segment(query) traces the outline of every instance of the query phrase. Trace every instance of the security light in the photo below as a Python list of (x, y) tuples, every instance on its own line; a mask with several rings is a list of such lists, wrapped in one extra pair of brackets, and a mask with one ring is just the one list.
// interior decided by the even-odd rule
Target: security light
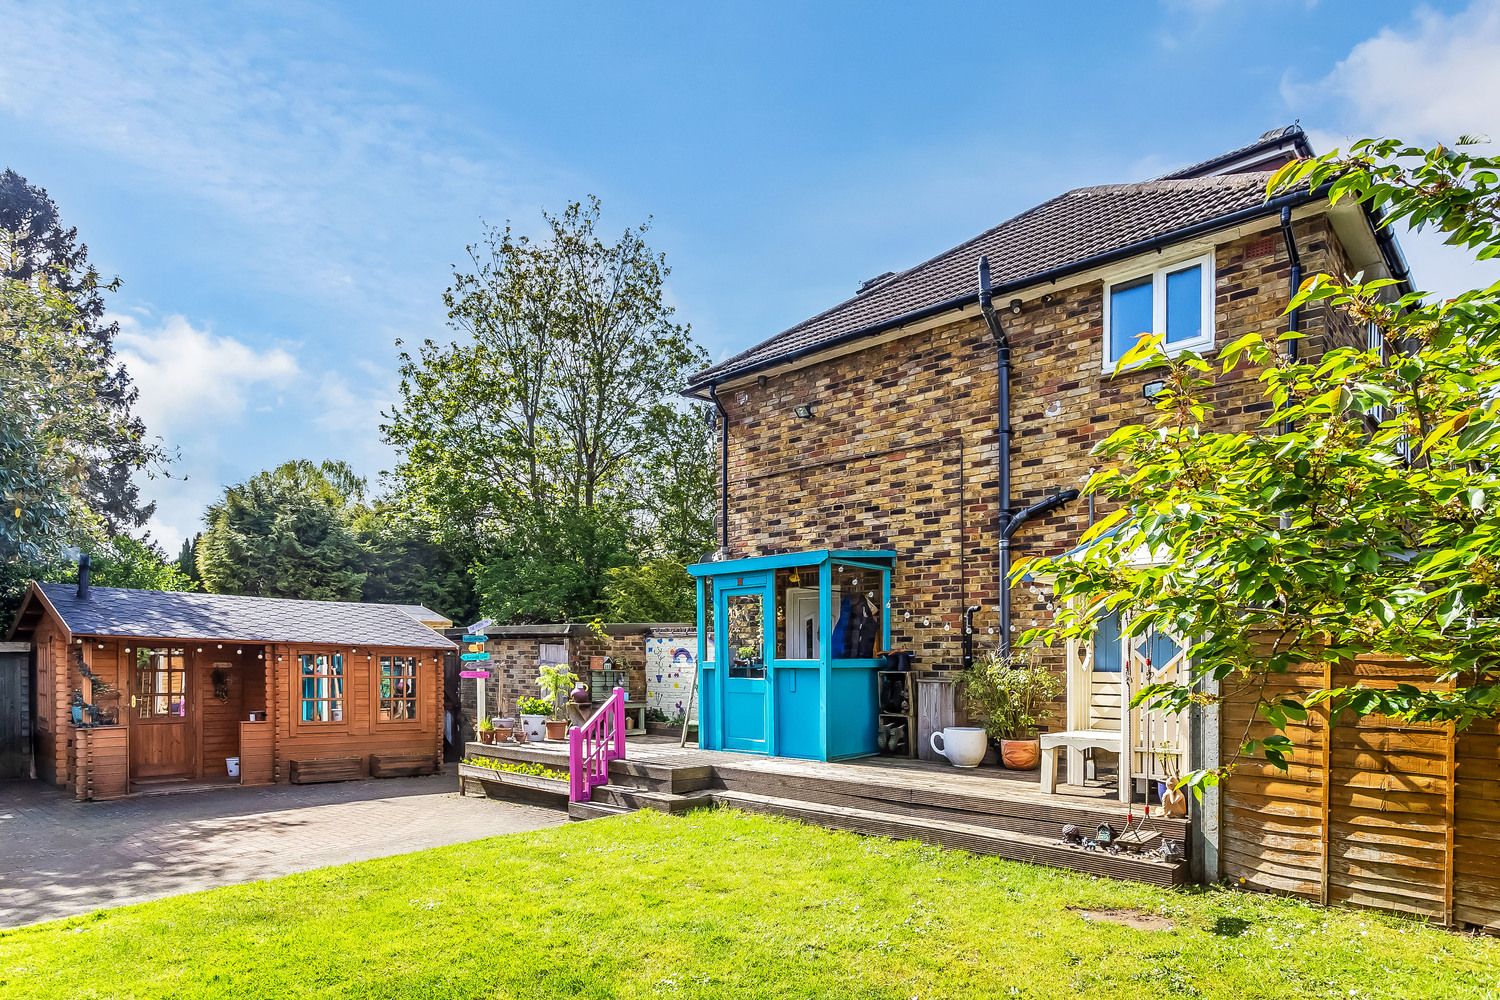
[(800, 419), (808, 419), (812, 417), (812, 409), (810, 405), (806, 404), (799, 404), (794, 409), (794, 415)]
[(1022, 311), (1022, 300), (1018, 298), (1010, 300), (1009, 307), (1010, 312), (1014, 315), (1019, 315)]
[(1166, 384), (1164, 380), (1154, 380), (1144, 384), (1142, 388), (1143, 397), (1148, 400), (1153, 400), (1165, 390)]

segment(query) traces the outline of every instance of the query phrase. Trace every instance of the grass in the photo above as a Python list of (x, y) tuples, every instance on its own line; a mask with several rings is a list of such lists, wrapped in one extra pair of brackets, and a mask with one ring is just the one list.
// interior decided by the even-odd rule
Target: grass
[[(244, 996), (511, 998), (713, 997), (988, 998), (1314, 997), (1383, 998), (1500, 997), (1500, 941), (1454, 934), (1399, 919), (1223, 890), (1173, 891), (1103, 880), (913, 844), (869, 839), (728, 811), (701, 811), (681, 818), (643, 813), (339, 867), (106, 911), (0, 934), (0, 996), (31, 998)], [(1084, 918), (1076, 908), (1136, 910), (1170, 920), (1171, 930), (1147, 930)]]

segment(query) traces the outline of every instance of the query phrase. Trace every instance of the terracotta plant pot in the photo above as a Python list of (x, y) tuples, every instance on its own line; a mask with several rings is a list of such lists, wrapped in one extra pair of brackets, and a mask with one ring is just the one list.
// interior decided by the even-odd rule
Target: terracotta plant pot
[(549, 740), (561, 740), (566, 738), (568, 730), (568, 722), (564, 720), (548, 720), (545, 724), (546, 732), (546, 738)]
[(1034, 770), (1040, 765), (1040, 743), (1038, 738), (1020, 740), (1000, 740), (1000, 756), (1005, 767), (1016, 770)]
[(509, 743), (512, 739), (514, 727), (502, 727), (494, 730), (493, 734), (495, 743)]
[(492, 745), (495, 741), (495, 733), (491, 730), (478, 730), (477, 734), (479, 741), (482, 745)]

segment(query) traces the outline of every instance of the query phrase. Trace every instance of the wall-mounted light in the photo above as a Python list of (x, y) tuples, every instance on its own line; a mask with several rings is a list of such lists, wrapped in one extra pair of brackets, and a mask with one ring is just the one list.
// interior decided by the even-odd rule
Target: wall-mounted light
[(1015, 298), (1010, 301), (1009, 306), (1009, 310), (1012, 315), (1020, 315), (1023, 304), (1021, 298)]
[(1144, 384), (1142, 388), (1143, 397), (1148, 400), (1153, 400), (1166, 390), (1166, 384), (1164, 380), (1154, 380)]
[(813, 416), (810, 404), (798, 404), (794, 409), (794, 415), (800, 419), (809, 419)]

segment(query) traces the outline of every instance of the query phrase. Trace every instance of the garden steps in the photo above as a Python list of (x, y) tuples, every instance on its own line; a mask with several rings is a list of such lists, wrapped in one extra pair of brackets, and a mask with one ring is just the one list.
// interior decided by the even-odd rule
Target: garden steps
[[(673, 813), (717, 805), (780, 815), (833, 829), (931, 843), (1004, 858), (1161, 885), (1187, 882), (1187, 862), (1085, 850), (1062, 843), (1062, 826), (1072, 824), (1089, 837), (1100, 823), (1108, 823), (1118, 832), (1125, 827), (1126, 813), (1109, 788), (1090, 788), (1045, 795), (1036, 777), (988, 768), (964, 770), (926, 762), (881, 758), (837, 763), (747, 756), (648, 741), (630, 741), (628, 758), (611, 762), (608, 783), (593, 787), (590, 802), (569, 804), (571, 818), (599, 818), (644, 809)], [(468, 753), (567, 768), (565, 744), (469, 746)], [(1189, 822), (1152, 815), (1143, 829), (1180, 842), (1188, 842)]]
[(635, 810), (597, 802), (568, 802), (568, 816), (571, 821), (582, 821), (624, 815)]
[(752, 812), (780, 815), (823, 827), (899, 839), (909, 839), (1014, 860), (1160, 885), (1173, 885), (1186, 881), (1184, 865), (1155, 859), (1085, 850), (1062, 844), (1055, 839), (949, 820), (899, 816), (894, 813), (829, 805), (806, 801), (744, 792), (721, 791), (712, 796), (720, 804)]

